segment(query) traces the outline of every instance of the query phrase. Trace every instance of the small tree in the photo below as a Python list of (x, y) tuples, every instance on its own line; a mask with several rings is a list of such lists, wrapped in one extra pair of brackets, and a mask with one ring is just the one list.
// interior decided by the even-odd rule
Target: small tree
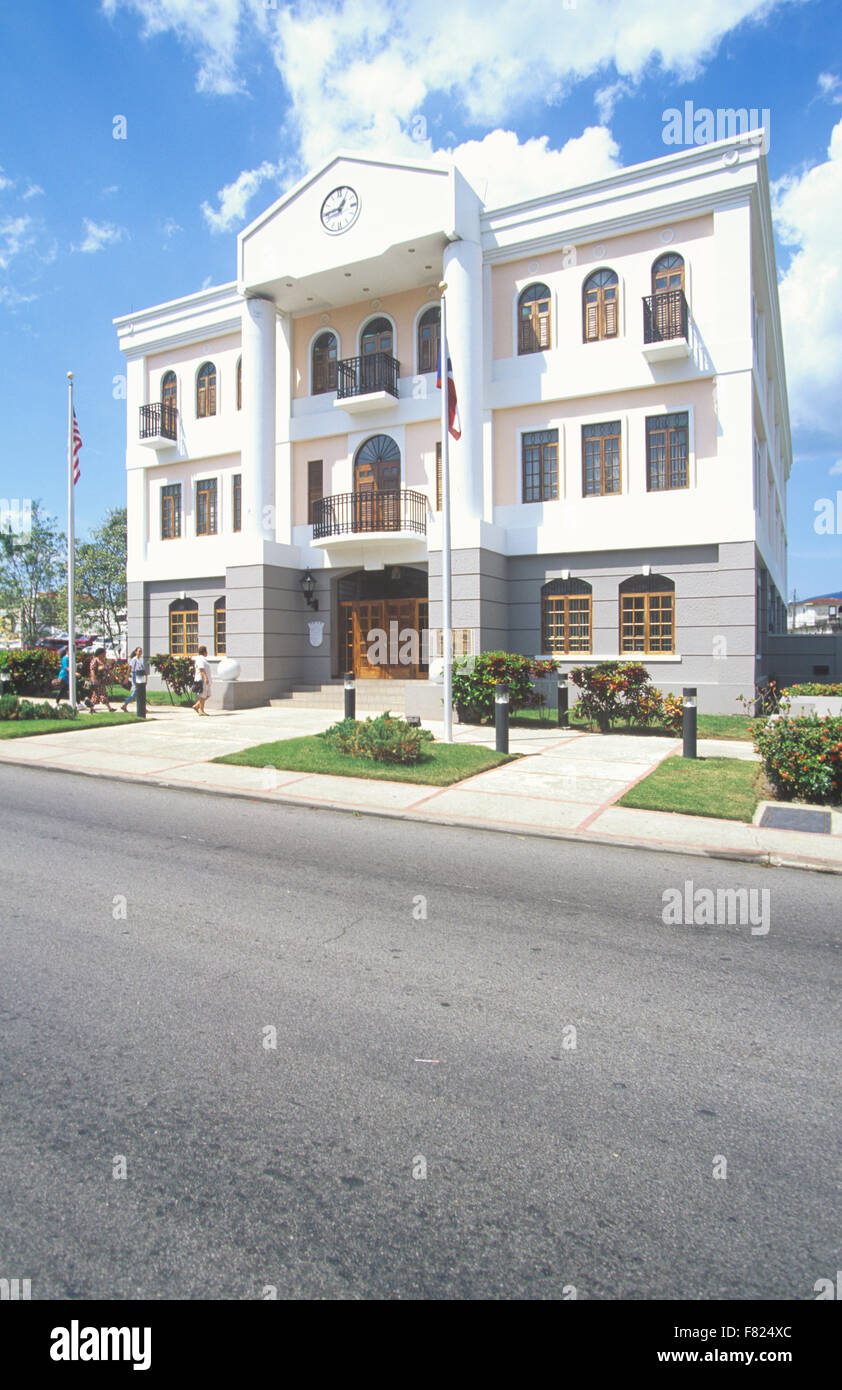
[(193, 658), (186, 656), (173, 656), (169, 654), (161, 653), (150, 657), (150, 665), (159, 674), (166, 684), (172, 704), (174, 695), (180, 697), (191, 692), (195, 667)]
[(64, 560), (66, 553), (66, 538), (58, 529), (56, 519), (42, 510), (40, 501), (32, 501), (30, 532), (21, 535), (14, 535), (9, 522), (0, 533), (0, 608), (19, 614), (19, 629), (23, 647), (34, 648), (47, 628), (55, 624), (60, 614), (59, 587), (62, 581)]
[(81, 620), (102, 634), (109, 646), (119, 649), (122, 644), (126, 620), (127, 594), (126, 569), (127, 545), (126, 508), (118, 508), (108, 512), (102, 525), (91, 532), (89, 539), (77, 546), (76, 567), (77, 606)]
[(454, 703), (463, 722), (490, 722), (494, 715), (494, 688), (499, 681), (508, 685), (511, 710), (533, 707), (542, 701), (533, 684), (533, 678), (548, 674), (557, 668), (555, 661), (537, 661), (521, 654), (496, 651), (465, 659), (454, 664), (452, 687)]

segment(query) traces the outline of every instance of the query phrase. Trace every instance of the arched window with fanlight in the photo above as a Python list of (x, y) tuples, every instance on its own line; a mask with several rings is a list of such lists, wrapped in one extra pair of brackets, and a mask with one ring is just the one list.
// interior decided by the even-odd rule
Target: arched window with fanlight
[(326, 331), (318, 336), (312, 345), (312, 369), (311, 374), (312, 394), (320, 394), (335, 391), (337, 387), (338, 340), (334, 332)]
[(379, 352), (394, 355), (394, 336), (391, 322), (384, 315), (370, 320), (365, 326), (361, 335), (361, 356), (366, 357)]
[(355, 518), (354, 531), (366, 531), (399, 529), (400, 517), (401, 454), (398, 445), (390, 435), (377, 434), (366, 440), (357, 451), (354, 462), (354, 502)]
[(592, 586), (584, 580), (568, 578), (549, 581), (541, 589), (542, 653), (549, 654), (591, 653), (592, 648)]
[(202, 364), (197, 375), (197, 399), (196, 408), (197, 418), (203, 418), (214, 416), (217, 411), (217, 377), (215, 365), (209, 361)]
[(522, 355), (547, 350), (551, 345), (551, 296), (549, 288), (544, 283), (535, 283), (523, 290), (518, 299), (518, 354)]
[(674, 251), (658, 256), (652, 267), (651, 328), (648, 339), (656, 342), (686, 336), (685, 265), (683, 257)]
[(619, 620), (621, 653), (673, 653), (675, 649), (675, 582), (661, 574), (634, 575), (619, 584), (620, 611)]
[(172, 602), (169, 607), (169, 651), (172, 656), (183, 656), (195, 653), (198, 647), (198, 603), (191, 599), (183, 599)]
[(440, 338), (441, 311), (439, 305), (433, 305), (426, 310), (419, 320), (418, 325), (418, 373), (425, 373), (437, 370)]
[(177, 379), (174, 371), (168, 370), (164, 374), (161, 380), (161, 427), (164, 437), (175, 440), (177, 436)]
[(584, 283), (583, 292), (583, 334), (585, 342), (596, 341), (616, 337), (618, 333), (618, 314), (619, 286), (617, 274), (608, 268), (601, 268), (588, 276)]

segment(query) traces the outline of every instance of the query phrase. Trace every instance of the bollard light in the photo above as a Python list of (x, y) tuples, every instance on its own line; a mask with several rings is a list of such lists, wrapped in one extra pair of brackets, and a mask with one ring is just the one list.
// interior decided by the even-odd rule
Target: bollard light
[(683, 690), (683, 757), (693, 759), (697, 758), (697, 688), (686, 686)]
[(355, 719), (355, 701), (356, 683), (354, 671), (347, 671), (344, 676), (344, 711), (346, 719)]
[(495, 713), (496, 751), (502, 753), (509, 753), (509, 689), (507, 684), (503, 682), (496, 682), (495, 687)]
[(568, 678), (567, 673), (559, 672), (558, 677), (558, 694), (557, 703), (558, 727), (569, 727), (569, 695)]
[(136, 673), (135, 678), (136, 708), (136, 718), (145, 719), (147, 714), (146, 705), (146, 701), (147, 693), (146, 688), (147, 678), (145, 673), (139, 674)]

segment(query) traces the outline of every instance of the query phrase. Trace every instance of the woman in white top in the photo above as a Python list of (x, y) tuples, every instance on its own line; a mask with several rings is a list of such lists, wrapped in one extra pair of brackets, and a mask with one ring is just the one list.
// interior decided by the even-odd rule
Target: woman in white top
[(204, 705), (211, 692), (211, 676), (209, 664), (207, 660), (207, 650), (206, 646), (200, 646), (194, 661), (194, 683), (202, 682), (202, 691), (197, 694), (197, 699), (192, 708), (199, 714), (207, 717)]

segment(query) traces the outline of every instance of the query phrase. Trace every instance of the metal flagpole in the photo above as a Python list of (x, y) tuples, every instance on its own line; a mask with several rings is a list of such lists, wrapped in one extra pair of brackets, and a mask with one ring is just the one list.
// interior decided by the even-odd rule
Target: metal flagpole
[(451, 525), (449, 473), (449, 385), (448, 352), (446, 325), (446, 281), (439, 284), (441, 292), (440, 351), (441, 358), (442, 432), (442, 637), (443, 661), (444, 742), (453, 743), (452, 708), (452, 665), (453, 655), (452, 632)]
[(75, 529), (73, 459), (73, 373), (68, 371), (68, 438), (67, 453), (68, 487), (67, 584), (68, 600), (68, 686), (70, 703), (73, 709), (77, 709), (76, 686), (75, 608)]

